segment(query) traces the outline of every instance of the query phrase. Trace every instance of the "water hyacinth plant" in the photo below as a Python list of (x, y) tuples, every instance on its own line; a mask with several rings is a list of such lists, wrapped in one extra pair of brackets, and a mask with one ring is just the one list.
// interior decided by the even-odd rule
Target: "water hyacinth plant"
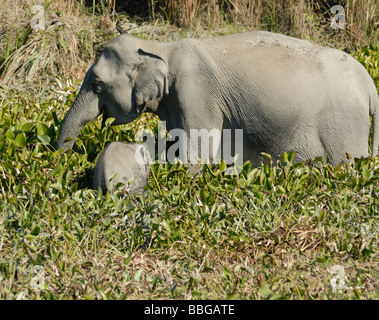
[[(169, 41), (186, 36), (205, 36), (268, 27), (300, 36), (346, 48), (364, 65), (378, 86), (378, 44), (371, 36), (378, 26), (370, 22), (377, 14), (377, 4), (369, 1), (345, 1), (347, 32), (327, 30), (321, 4), (326, 6), (328, 1), (312, 2), (316, 8), (305, 5), (294, 8), (294, 1), (287, 1), (287, 7), (280, 7), (281, 1), (252, 1), (252, 7), (242, 1), (227, 1), (182, 1), (187, 6), (182, 13), (173, 1), (153, 1), (154, 19), (142, 22), (117, 12), (118, 1), (85, 2), (81, 1), (50, 1), (45, 8), (45, 21), (58, 20), (53, 28), (33, 33), (29, 25), (31, 12), (25, 1), (5, 1), (3, 8), (18, 7), (19, 20), (1, 19), (0, 55), (1, 71), (0, 96), (0, 299), (319, 299), (379, 299), (379, 219), (379, 158), (362, 158), (332, 166), (319, 159), (295, 164), (293, 152), (284, 153), (280, 162), (273, 162), (269, 154), (261, 154), (266, 161), (255, 168), (248, 162), (243, 164), (240, 175), (224, 175), (225, 164), (199, 166), (200, 172), (194, 176), (184, 164), (152, 164), (145, 194), (130, 197), (120, 188), (112, 194), (92, 190), (93, 171), (97, 158), (108, 141), (134, 142), (137, 131), (147, 127), (157, 133), (158, 119), (148, 114), (125, 126), (111, 126), (111, 120), (102, 129), (100, 120), (86, 124), (78, 138), (76, 149), (63, 154), (55, 149), (60, 122), (77, 95), (83, 74), (106, 41), (117, 34), (113, 27), (117, 16), (123, 26), (134, 26), (129, 32), (140, 37)], [(364, 32), (355, 37), (358, 26), (364, 26)], [(76, 17), (78, 25), (72, 25), (71, 16)], [(107, 22), (111, 21), (112, 31), (107, 29)], [(286, 16), (291, 26), (283, 25)], [(163, 12), (172, 20), (166, 22)]]

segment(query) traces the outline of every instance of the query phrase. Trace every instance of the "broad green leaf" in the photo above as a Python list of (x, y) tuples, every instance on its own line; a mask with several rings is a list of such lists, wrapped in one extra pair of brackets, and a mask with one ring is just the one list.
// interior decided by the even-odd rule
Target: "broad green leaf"
[(288, 155), (288, 160), (291, 164), (293, 162), (295, 155), (296, 152), (295, 151), (291, 151)]
[(37, 134), (43, 136), (43, 135), (47, 135), (48, 127), (47, 125), (43, 123), (39, 123), (37, 127)]
[(268, 284), (265, 282), (260, 288), (258, 291), (259, 295), (261, 295), (263, 297), (267, 297), (273, 294), (274, 292), (270, 289)]
[(6, 136), (7, 140), (14, 140), (15, 138), (15, 134), (10, 130), (9, 129), (6, 133)]
[(286, 192), (286, 191), (281, 185), (277, 185), (276, 187), (279, 192), (283, 194), (287, 193)]
[(50, 137), (46, 135), (39, 135), (37, 136), (38, 138), (42, 143), (43, 144), (49, 144), (50, 142)]
[(60, 165), (58, 165), (51, 171), (49, 175), (52, 176), (54, 176), (58, 174), (62, 171), (63, 168), (62, 165), (58, 164)]
[(282, 156), (283, 163), (286, 164), (288, 163), (288, 153), (286, 152), (284, 152)]
[(163, 220), (161, 223), (162, 226), (170, 233), (171, 233), (171, 229), (169, 225), (166, 220)]
[(271, 161), (272, 160), (271, 155), (267, 153), (262, 152), (260, 153)]
[(32, 128), (34, 124), (29, 122), (28, 122), (24, 124), (23, 124), (21, 128), (22, 131), (25, 132), (29, 132)]
[(116, 119), (112, 117), (108, 117), (110, 118), (107, 118), (105, 122), (105, 126), (110, 126)]
[(25, 147), (27, 141), (26, 136), (24, 132), (23, 132), (19, 134), (18, 134), (15, 139), (14, 143), (17, 147), (21, 148)]
[(223, 172), (227, 169), (227, 165), (225, 161), (223, 160), (221, 160), (220, 168), (221, 172)]
[(34, 228), (31, 232), (32, 235), (37, 236), (39, 235), (40, 231), (40, 226), (39, 228), (38, 226)]

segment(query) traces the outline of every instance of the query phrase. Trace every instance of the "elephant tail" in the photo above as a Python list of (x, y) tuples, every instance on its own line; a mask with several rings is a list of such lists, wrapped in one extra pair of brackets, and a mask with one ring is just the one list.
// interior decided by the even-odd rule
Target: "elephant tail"
[(370, 102), (370, 114), (372, 117), (372, 126), (373, 130), (372, 137), (372, 157), (374, 158), (376, 157), (378, 153), (379, 137), (379, 98), (377, 93), (375, 89), (375, 91)]

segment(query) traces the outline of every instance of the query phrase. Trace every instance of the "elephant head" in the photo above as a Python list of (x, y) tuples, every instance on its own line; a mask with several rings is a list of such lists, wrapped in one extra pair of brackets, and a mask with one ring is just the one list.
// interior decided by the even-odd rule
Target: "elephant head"
[(154, 101), (151, 105), (157, 107), (159, 99), (168, 94), (168, 68), (166, 55), (160, 44), (142, 40), (127, 34), (122, 34), (111, 41), (104, 49), (99, 58), (86, 74), (78, 95), (61, 123), (57, 144), (57, 149), (64, 148), (65, 151), (72, 148), (76, 138), (86, 123), (95, 119), (103, 112), (103, 122), (110, 117), (116, 118), (112, 125), (126, 124), (134, 120), (143, 112), (145, 107), (149, 102)]
[(129, 194), (136, 193), (140, 194), (144, 192), (144, 187), (147, 183), (149, 178), (150, 162), (150, 153), (144, 145), (136, 143), (131, 143), (111, 142), (106, 146), (104, 150), (100, 155), (94, 170), (94, 175), (93, 186), (96, 191), (99, 187), (104, 191), (108, 190), (112, 193), (115, 186), (119, 183), (123, 183), (124, 185), (123, 189), (128, 191)]

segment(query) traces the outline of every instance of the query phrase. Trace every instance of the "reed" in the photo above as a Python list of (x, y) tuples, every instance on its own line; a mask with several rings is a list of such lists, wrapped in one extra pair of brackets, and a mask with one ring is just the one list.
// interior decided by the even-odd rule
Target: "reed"
[[(57, 0), (48, 2), (27, 0), (0, 0), (0, 36), (0, 80), (9, 83), (16, 79), (27, 80), (44, 79), (57, 76), (82, 78), (89, 65), (96, 57), (97, 49), (117, 32), (114, 28), (113, 22), (108, 15), (99, 16), (95, 15), (91, 16), (84, 5), (84, 1), (64, 0)], [(31, 8), (40, 4), (43, 8), (44, 30), (35, 31), (30, 23), (36, 15)], [(108, 6), (99, 9), (111, 12), (115, 2), (110, 1)]]
[[(0, 80), (8, 84), (14, 80), (30, 80), (52, 78), (57, 76), (83, 78), (85, 72), (96, 58), (104, 44), (117, 34), (115, 27), (116, 20), (132, 24), (128, 13), (144, 11), (139, 19), (150, 16), (149, 20), (145, 21), (143, 25), (153, 25), (147, 36), (142, 33), (136, 35), (150, 39), (162, 29), (160, 33), (166, 42), (170, 37), (169, 33), (177, 33), (176, 37), (193, 36), (199, 37), (211, 34), (222, 34), (261, 29), (312, 40), (317, 43), (339, 48), (349, 52), (360, 50), (363, 46), (372, 44), (375, 49), (378, 43), (379, 25), (379, 3), (375, 0), (343, 0), (339, 1), (321, 0), (195, 0), (152, 0), (123, 2), (119, 0), (56, 0), (52, 1), (34, 0), (0, 0)], [(39, 4), (44, 7), (45, 29), (37, 33), (31, 26), (31, 20), (34, 16), (32, 7)], [(345, 16), (343, 29), (330, 27), (333, 16), (331, 9), (337, 3), (343, 7)]]
[[(303, 0), (215, 0), (208, 1), (201, 0), (157, 0), (151, 8), (156, 12), (161, 12), (167, 19), (180, 26), (188, 26), (221, 27), (231, 23), (241, 26), (246, 30), (260, 29), (288, 34), (333, 43), (341, 42), (352, 50), (369, 42), (377, 42), (379, 31), (379, 3), (374, 0), (349, 0), (341, 1), (321, 0), (317, 1)], [(335, 30), (330, 26), (334, 15), (331, 10), (334, 5), (341, 5), (344, 9), (345, 18), (344, 29)]]

